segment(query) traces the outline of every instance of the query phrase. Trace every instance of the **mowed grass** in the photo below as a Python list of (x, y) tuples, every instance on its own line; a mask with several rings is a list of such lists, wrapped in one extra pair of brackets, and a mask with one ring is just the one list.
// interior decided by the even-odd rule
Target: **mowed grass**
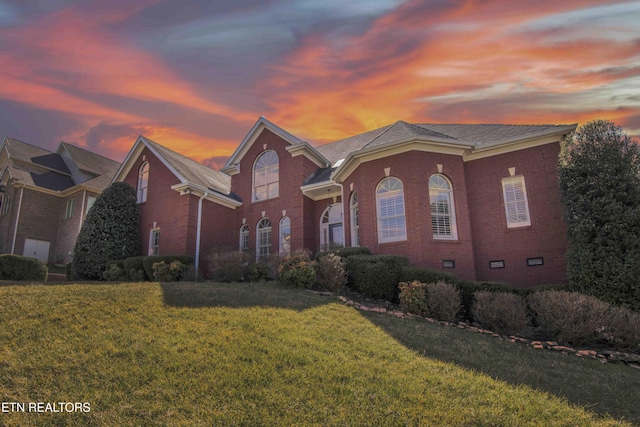
[[(419, 354), (354, 309), (338, 303), (333, 298), (314, 295), (304, 291), (283, 289), (276, 284), (169, 284), (139, 283), (114, 285), (110, 284), (0, 287), (0, 402), (90, 402), (90, 413), (0, 413), (0, 423), (7, 425), (121, 425), (283, 425), (413, 426), (436, 425), (621, 425), (619, 421), (601, 416), (524, 385), (510, 385), (476, 372)], [(392, 320), (416, 325), (415, 321)]]

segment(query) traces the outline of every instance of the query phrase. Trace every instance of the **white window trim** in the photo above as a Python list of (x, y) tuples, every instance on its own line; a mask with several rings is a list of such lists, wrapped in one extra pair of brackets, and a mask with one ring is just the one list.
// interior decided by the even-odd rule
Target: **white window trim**
[[(279, 157), (274, 150), (266, 150), (259, 154), (256, 158), (253, 165), (252, 170), (252, 202), (259, 202), (272, 199), (279, 197)], [(277, 164), (267, 166), (263, 169), (268, 169), (274, 167), (278, 169), (277, 179), (275, 181), (269, 182), (266, 181), (266, 176), (268, 176), (265, 171), (265, 185), (267, 189), (267, 193), (265, 198), (261, 199), (257, 198), (256, 184), (255, 180), (256, 174), (256, 167), (259, 160), (270, 152), (274, 154), (277, 160)], [(270, 185), (274, 184), (278, 185), (277, 186), (277, 194), (270, 197), (268, 189)]]
[(74, 211), (75, 199), (68, 199), (66, 203), (65, 215), (65, 219), (69, 219), (73, 217)]
[[(286, 216), (280, 219), (279, 226), (279, 254), (289, 256), (291, 252), (291, 222), (290, 217)], [(287, 252), (284, 247), (284, 243), (285, 237), (283, 231), (283, 223), (286, 219), (288, 222), (288, 227), (287, 225), (288, 231), (289, 245), (289, 249)]]
[[(245, 224), (243, 225), (242, 225), (240, 229), (239, 240), (239, 250), (241, 251), (248, 250), (249, 248), (249, 226)], [(244, 244), (246, 241), (246, 247)], [(245, 238), (246, 235), (246, 240)]]
[[(429, 183), (432, 176), (439, 176), (447, 182), (449, 186), (449, 190), (442, 190), (434, 188), (434, 190), (439, 192), (442, 191), (446, 192), (448, 196), (449, 206), (450, 213), (449, 214), (451, 231), (451, 235), (441, 234), (436, 234), (435, 230), (433, 230), (433, 224), (432, 227), (432, 235), (434, 240), (458, 240), (457, 229), (457, 224), (455, 210), (455, 205), (453, 191), (453, 187), (451, 181), (444, 175), (439, 173), (430, 176)], [(431, 210), (431, 193), (432, 189), (429, 185), (429, 206), (432, 217), (433, 217), (433, 213)], [(437, 215), (443, 215), (442, 213)]]
[[(531, 220), (525, 179), (523, 175), (518, 176), (502, 178), (502, 185), (503, 201), (505, 213), (505, 217), (507, 224), (507, 228), (517, 228), (526, 227), (531, 225)], [(522, 188), (522, 192), (524, 200), (524, 207), (526, 215), (526, 220), (522, 221), (512, 222), (509, 221), (509, 211), (508, 207), (509, 203), (507, 200), (506, 189), (506, 184), (521, 181)]]
[[(159, 242), (160, 230), (159, 226), (154, 228), (150, 229), (149, 236), (149, 241), (148, 254), (149, 256), (158, 255), (159, 253)], [(152, 243), (154, 243), (154, 234), (157, 233), (157, 237), (158, 237), (156, 246)]]
[[(351, 196), (350, 201), (350, 213), (351, 235), (351, 247), (360, 247), (359, 231), (359, 205), (357, 193), (358, 192), (354, 191)], [(358, 218), (358, 220), (356, 223), (356, 218)]]
[[(393, 177), (388, 177), (381, 180), (376, 187), (376, 213), (377, 221), (378, 243), (385, 243), (405, 241), (407, 240), (407, 231), (406, 214), (404, 194), (404, 184), (399, 178)], [(402, 214), (383, 218), (380, 215), (380, 200), (398, 193), (402, 195)], [(398, 218), (403, 216), (404, 220), (404, 233), (405, 234), (391, 237), (383, 238), (383, 221), (392, 218)], [(382, 195), (377, 192), (383, 182), (391, 179), (397, 179), (403, 187), (401, 189), (388, 191)]]
[[(143, 203), (147, 201), (149, 181), (149, 177), (150, 167), (148, 161), (144, 161), (141, 165), (138, 170), (138, 178), (136, 190), (136, 198), (138, 204)], [(146, 175), (144, 182), (145, 187), (142, 187), (143, 181), (143, 174)], [(146, 174), (142, 171), (146, 166)]]
[[(273, 227), (271, 221), (266, 217), (259, 220), (256, 226), (256, 259), (259, 260), (263, 256), (267, 257), (271, 254), (272, 238), (272, 231)], [(267, 244), (262, 246), (260, 244), (261, 233), (268, 233)], [(269, 222), (269, 226), (261, 228), (260, 225), (265, 220)], [(261, 254), (261, 248), (267, 248), (267, 254)]]

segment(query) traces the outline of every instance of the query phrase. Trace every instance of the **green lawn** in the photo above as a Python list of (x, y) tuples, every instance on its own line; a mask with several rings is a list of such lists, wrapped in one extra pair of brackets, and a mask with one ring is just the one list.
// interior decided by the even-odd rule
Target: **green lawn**
[[(430, 340), (437, 341), (432, 331), (450, 331), (449, 341), (476, 334), (417, 321), (364, 314), (331, 298), (282, 288), (275, 284), (174, 284), (140, 283), (115, 285), (0, 286), (0, 402), (89, 402), (89, 413), (0, 413), (0, 424), (13, 425), (318, 425), (418, 425), (620, 425), (619, 421), (607, 418), (525, 385), (512, 385), (466, 368), (468, 362), (444, 363), (452, 354), (429, 354)], [(638, 372), (626, 367), (627, 384), (615, 383), (615, 394), (638, 393)], [(607, 388), (607, 372), (619, 380), (618, 367), (606, 365), (601, 386)], [(576, 365), (600, 365), (575, 358)], [(614, 412), (607, 408), (592, 407), (601, 412)], [(449, 342), (453, 350), (460, 344)]]

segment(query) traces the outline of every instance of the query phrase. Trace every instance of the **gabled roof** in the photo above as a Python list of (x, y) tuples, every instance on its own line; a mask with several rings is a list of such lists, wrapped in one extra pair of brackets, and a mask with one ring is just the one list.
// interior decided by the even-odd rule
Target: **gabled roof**
[(98, 154), (65, 142), (61, 142), (57, 150), (58, 155), (62, 150), (66, 150), (77, 166), (80, 170), (97, 176), (117, 170), (120, 165), (118, 162)]
[(379, 147), (390, 146), (413, 139), (417, 140), (439, 142), (474, 149), (488, 147), (492, 147), (560, 132), (571, 132), (577, 125), (515, 125), (493, 124), (412, 124), (402, 121), (396, 123), (330, 143), (318, 146), (316, 150), (329, 160), (335, 166), (338, 161), (346, 158), (349, 154), (359, 151)]
[(221, 169), (222, 172), (232, 175), (238, 172), (237, 166), (252, 145), (260, 135), (262, 131), (266, 129), (280, 137), (289, 144), (288, 150), (292, 156), (299, 155), (303, 155), (311, 160), (320, 167), (328, 166), (330, 163), (319, 151), (307, 142), (300, 139), (269, 121), (262, 115), (254, 125), (234, 152)]
[(213, 200), (230, 207), (235, 207), (241, 205), (241, 199), (231, 191), (231, 177), (208, 167), (157, 143), (143, 136), (139, 136), (121, 166), (115, 174), (111, 182), (120, 181), (128, 174), (139, 155), (146, 146), (176, 177), (181, 182), (171, 188), (177, 191), (195, 189), (200, 192), (209, 194)]
[(62, 149), (67, 151), (79, 168), (89, 172), (93, 175), (97, 175), (87, 187), (101, 192), (109, 183), (119, 163), (73, 145), (62, 142), (55, 153), (12, 138), (6, 137), (1, 148), (7, 151), (9, 159), (14, 160), (6, 169), (17, 183), (54, 193), (71, 191), (84, 187), (84, 182), (75, 182), (71, 172), (61, 154)]
[(317, 187), (323, 183), (340, 182), (354, 170), (361, 161), (365, 161), (408, 150), (417, 150), (432, 151), (460, 155), (467, 161), (486, 156), (551, 142), (556, 139), (575, 130), (577, 124), (565, 125), (514, 125), (492, 124), (411, 124), (401, 120), (393, 124), (327, 144), (316, 147), (317, 151), (331, 161), (333, 168), (321, 168), (305, 180), (302, 186)]
[(10, 137), (6, 137), (3, 142), (2, 147), (6, 149), (10, 158), (26, 162), (30, 162), (31, 158), (51, 154), (51, 152), (41, 148)]

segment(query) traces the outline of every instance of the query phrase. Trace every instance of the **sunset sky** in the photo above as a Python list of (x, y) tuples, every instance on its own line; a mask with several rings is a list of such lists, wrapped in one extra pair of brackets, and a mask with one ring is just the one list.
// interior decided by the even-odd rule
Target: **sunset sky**
[(610, 119), (634, 136), (640, 136), (640, 1), (458, 0), (247, 0), (225, 1), (195, 0), (0, 0), (0, 137), (9, 136), (52, 150), (63, 140), (121, 161), (140, 134), (211, 166), (220, 167), (261, 115), (302, 139), (317, 145), (402, 120), (415, 123), (582, 123), (597, 118)]

